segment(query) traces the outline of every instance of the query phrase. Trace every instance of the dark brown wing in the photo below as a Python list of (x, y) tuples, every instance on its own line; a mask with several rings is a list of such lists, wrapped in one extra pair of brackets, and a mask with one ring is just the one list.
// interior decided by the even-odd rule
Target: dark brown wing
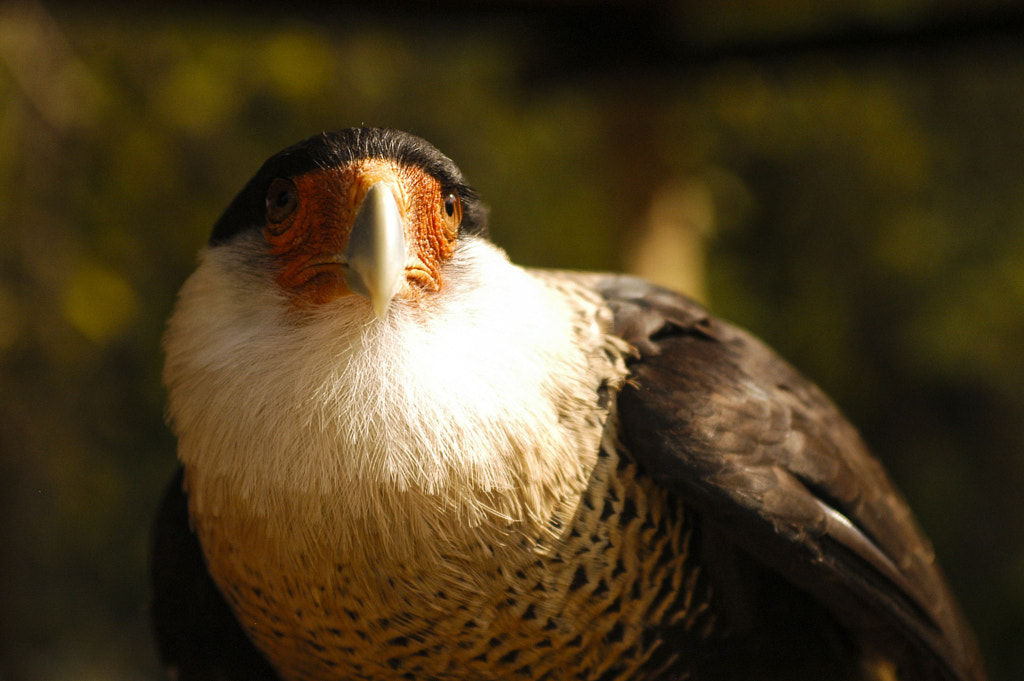
[(844, 625), (887, 648), (911, 678), (934, 678), (978, 681), (985, 677), (973, 638), (936, 564), (931, 545), (919, 529), (904, 500), (857, 433), (822, 392), (761, 342), (739, 329), (709, 316), (702, 307), (680, 296), (634, 278), (609, 276), (590, 280), (613, 308), (617, 332), (640, 352), (617, 402), (621, 442), (650, 476), (677, 493), (698, 512), (714, 520), (729, 540), (829, 606)]
[(151, 614), (160, 659), (173, 681), (281, 681), (273, 669), (246, 636), (209, 575), (198, 540), (190, 528), (186, 497), (182, 489), (182, 472), (180, 469), (165, 491), (155, 524), (151, 573), (153, 588)]

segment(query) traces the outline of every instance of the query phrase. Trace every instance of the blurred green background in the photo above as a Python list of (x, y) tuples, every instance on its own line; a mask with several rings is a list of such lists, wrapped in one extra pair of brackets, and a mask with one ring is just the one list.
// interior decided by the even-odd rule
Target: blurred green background
[(492, 235), (521, 264), (634, 270), (702, 297), (717, 312), (759, 333), (834, 396), (892, 471), (921, 518), (976, 629), (994, 679), (1024, 679), (1024, 15), (1012, 3), (922, 0), (629, 3), (536, 2), (392, 2), (373, 12), (352, 3), (299, 3), (280, 9), (245, 4), (165, 6), (0, 3), (0, 676), (4, 680), (159, 679), (145, 612), (149, 521), (161, 487), (174, 467), (174, 443), (163, 422), (160, 335), (174, 298), (215, 218), (268, 155), (320, 130), (363, 124), (396, 126), (426, 137), (455, 159), (492, 207)]

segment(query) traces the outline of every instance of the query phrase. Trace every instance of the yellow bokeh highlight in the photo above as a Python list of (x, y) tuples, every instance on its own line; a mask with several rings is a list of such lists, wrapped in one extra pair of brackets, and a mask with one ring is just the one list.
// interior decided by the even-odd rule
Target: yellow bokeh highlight
[(329, 45), (306, 33), (294, 32), (285, 32), (269, 36), (263, 56), (264, 76), (276, 92), (287, 99), (300, 99), (313, 97), (322, 92), (330, 83), (334, 58)]
[(236, 92), (230, 81), (218, 70), (199, 61), (187, 60), (175, 65), (161, 85), (156, 90), (154, 102), (155, 108), (162, 118), (175, 127), (196, 135), (212, 133), (235, 111), (237, 104)]
[(69, 279), (63, 293), (62, 309), (65, 319), (76, 329), (93, 342), (102, 344), (121, 334), (138, 315), (139, 307), (138, 297), (130, 284), (116, 273), (95, 263), (85, 262), (78, 267)]

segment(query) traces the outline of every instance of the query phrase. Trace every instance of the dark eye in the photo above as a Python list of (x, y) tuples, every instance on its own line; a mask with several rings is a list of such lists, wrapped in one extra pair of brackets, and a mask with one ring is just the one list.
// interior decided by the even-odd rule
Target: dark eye
[(283, 178), (277, 178), (272, 181), (268, 190), (266, 200), (266, 215), (268, 223), (275, 224), (282, 222), (295, 210), (298, 202), (297, 189), (291, 180)]
[(458, 231), (462, 218), (462, 208), (460, 198), (454, 193), (450, 193), (444, 198), (443, 209), (443, 216), (446, 230), (448, 231), (450, 237), (454, 238)]

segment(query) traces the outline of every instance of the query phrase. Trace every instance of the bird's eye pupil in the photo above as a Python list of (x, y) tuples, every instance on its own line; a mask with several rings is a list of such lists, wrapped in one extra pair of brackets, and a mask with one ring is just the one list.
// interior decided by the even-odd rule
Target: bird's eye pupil
[(279, 223), (286, 219), (295, 209), (298, 202), (298, 198), (295, 186), (291, 180), (283, 178), (278, 178), (273, 181), (268, 189), (266, 201), (266, 211), (268, 223)]
[(458, 231), (462, 221), (462, 205), (459, 197), (455, 192), (446, 194), (443, 203), (443, 207), (442, 226), (446, 236), (449, 240), (453, 240), (457, 237)]

